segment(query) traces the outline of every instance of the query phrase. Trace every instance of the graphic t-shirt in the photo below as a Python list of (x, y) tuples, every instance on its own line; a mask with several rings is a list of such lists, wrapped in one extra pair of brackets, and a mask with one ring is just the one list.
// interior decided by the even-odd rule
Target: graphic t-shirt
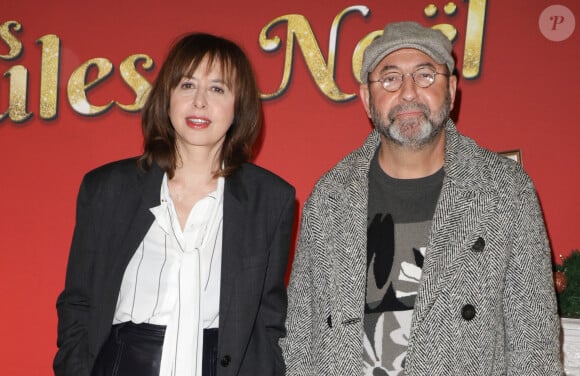
[(367, 285), (364, 324), (364, 376), (402, 375), (410, 330), (412, 313), (419, 284), (434, 210), (441, 190), (444, 174), (443, 168), (431, 176), (417, 179), (396, 179), (387, 175), (380, 167), (375, 153), (369, 172), (368, 228), (367, 239)]

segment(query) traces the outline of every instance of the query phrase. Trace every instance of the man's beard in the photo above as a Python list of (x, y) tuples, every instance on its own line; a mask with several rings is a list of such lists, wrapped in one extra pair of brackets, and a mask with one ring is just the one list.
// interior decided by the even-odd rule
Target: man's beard
[[(376, 129), (386, 138), (395, 144), (415, 149), (419, 149), (433, 142), (436, 137), (440, 134), (449, 116), (451, 103), (450, 95), (448, 91), (445, 100), (439, 110), (433, 114), (425, 104), (414, 102), (395, 106), (389, 111), (387, 119), (383, 119), (376, 110), (371, 96), (370, 100), (370, 107), (371, 119)], [(420, 111), (423, 115), (418, 117), (397, 119), (396, 115), (400, 112), (407, 112), (409, 111)]]

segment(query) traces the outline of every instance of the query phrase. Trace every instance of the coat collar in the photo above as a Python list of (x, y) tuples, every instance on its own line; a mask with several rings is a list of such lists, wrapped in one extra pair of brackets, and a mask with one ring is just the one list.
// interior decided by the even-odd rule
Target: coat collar
[[(489, 172), (481, 166), (478, 162), (481, 158), (480, 153), (492, 153), (477, 146), (475, 142), (459, 133), (454, 122), (449, 118), (444, 129), (446, 138), (445, 141), (445, 147), (444, 168), (446, 179), (463, 188), (470, 190), (474, 189), (479, 190), (486, 187), (481, 182), (485, 180)], [(368, 173), (371, 161), (377, 148), (380, 144), (380, 135), (377, 130), (373, 130), (369, 135), (362, 146), (351, 154), (353, 163), (354, 162), (350, 181), (355, 184), (358, 183), (359, 188), (366, 184), (368, 180)]]

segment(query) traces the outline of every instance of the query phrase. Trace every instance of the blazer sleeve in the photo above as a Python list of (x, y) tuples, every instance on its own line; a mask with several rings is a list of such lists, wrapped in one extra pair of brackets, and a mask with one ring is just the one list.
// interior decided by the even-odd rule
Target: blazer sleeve
[(295, 198), (294, 189), (292, 189), (292, 194), (287, 195), (279, 220), (276, 226), (272, 240), (264, 286), (260, 308), (261, 316), (265, 325), (266, 330), (273, 346), (276, 374), (281, 376), (285, 374), (285, 367), (281, 349), (279, 343), (280, 338), (286, 334), (285, 323), (287, 308), (287, 298), (285, 278), (288, 263), (295, 208)]
[(560, 357), (559, 335), (560, 327), (552, 275), (551, 252), (539, 204), (533, 184), (529, 182), (520, 194), (519, 206), (512, 221), (513, 227), (514, 241), (508, 265), (505, 285), (504, 306), (505, 314), (507, 375), (563, 375)]
[(88, 328), (90, 300), (90, 284), (91, 258), (94, 251), (95, 237), (93, 226), (94, 217), (92, 207), (91, 196), (88, 190), (88, 185), (85, 178), (80, 188), (77, 201), (76, 222), (69, 256), (64, 289), (57, 299), (58, 328), (57, 351), (53, 365), (55, 376), (89, 376), (89, 357)]

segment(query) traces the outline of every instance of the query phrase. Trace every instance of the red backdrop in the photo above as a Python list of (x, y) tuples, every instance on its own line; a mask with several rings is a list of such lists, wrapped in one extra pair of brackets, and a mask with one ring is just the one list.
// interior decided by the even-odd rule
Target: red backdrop
[[(357, 97), (357, 49), (371, 32), (382, 29), (386, 22), (408, 19), (455, 33), (454, 48), (460, 73), (457, 121), (459, 130), (496, 152), (520, 148), (524, 167), (537, 185), (556, 260), (580, 245), (578, 222), (580, 170), (578, 109), (580, 105), (580, 33), (574, 22), (580, 22), (580, 3), (576, 0), (558, 0), (559, 8), (548, 0), (476, 1), (434, 1), (370, 0), (354, 4), (343, 0), (329, 2), (256, 0), (220, 2), (107, 0), (89, 4), (66, 0), (47, 2), (4, 0), (0, 14), (0, 120), (1, 189), (0, 284), (2, 335), (2, 373), (8, 375), (49, 375), (56, 346), (55, 300), (63, 285), (68, 249), (73, 228), (75, 197), (83, 173), (105, 162), (139, 154), (141, 147), (139, 108), (145, 84), (153, 80), (170, 43), (183, 32), (204, 31), (229, 37), (244, 47), (254, 64), (264, 99), (265, 133), (255, 162), (278, 173), (296, 186), (300, 208), (317, 178), (349, 151), (359, 146), (371, 128)], [(280, 39), (278, 49), (269, 48), (277, 35)], [(294, 38), (293, 51), (288, 50), (288, 38)]]

